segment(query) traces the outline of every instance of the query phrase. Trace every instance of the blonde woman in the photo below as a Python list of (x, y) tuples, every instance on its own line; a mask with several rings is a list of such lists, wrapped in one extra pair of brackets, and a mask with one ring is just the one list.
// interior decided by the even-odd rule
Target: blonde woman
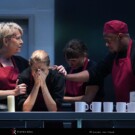
[(3, 104), (7, 105), (7, 101), (6, 97), (9, 95), (12, 95), (17, 96), (26, 92), (26, 85), (23, 83), (18, 85), (18, 79), (17, 81), (18, 76), (24, 69), (28, 67), (28, 61), (20, 56), (15, 56), (19, 51), (20, 53), (23, 43), (22, 37), (23, 33), (23, 29), (17, 24), (13, 22), (9, 22), (5, 23), (6, 22), (1, 22), (0, 25), (0, 103)]

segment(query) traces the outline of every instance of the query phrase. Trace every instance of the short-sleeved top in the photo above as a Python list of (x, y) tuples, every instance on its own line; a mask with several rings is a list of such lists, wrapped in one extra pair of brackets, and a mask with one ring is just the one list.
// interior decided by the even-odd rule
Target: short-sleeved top
[[(103, 100), (104, 94), (103, 84), (104, 86), (103, 78), (102, 80), (100, 79), (97, 80), (93, 80), (88, 83), (86, 82), (84, 82), (82, 86), (83, 92), (84, 93), (81, 93), (81, 95), (85, 94), (85, 90), (87, 85), (98, 85), (99, 87), (99, 89), (94, 100), (101, 101), (99, 100)], [(95, 61), (91, 60), (89, 60), (86, 67), (86, 70), (92, 70), (97, 64)], [(72, 70), (72, 73), (78, 73), (82, 71), (83, 71), (83, 67), (83, 66), (76, 69)], [(73, 97), (75, 95), (71, 94), (67, 93), (69, 92), (65, 92), (65, 96), (69, 96)], [(70, 73), (71, 67), (67, 67), (66, 69), (67, 73)], [(79, 94), (79, 91), (77, 96), (81, 96)]]
[[(47, 87), (50, 93), (50, 94), (56, 103), (59, 111), (59, 108), (60, 110), (61, 105), (64, 95), (65, 82), (65, 78), (64, 75), (55, 70), (49, 70), (49, 73), (46, 79), (46, 81)], [(31, 92), (34, 85), (34, 80), (31, 74), (31, 69), (30, 67), (26, 69), (23, 73), (19, 75), (19, 83), (25, 83), (27, 85), (27, 89), (26, 94), (25, 94), (18, 96), (18, 111), (22, 111), (22, 107), (24, 102), (27, 98)], [(34, 107), (33, 105), (32, 111), (48, 111), (48, 110), (44, 101), (41, 90), (39, 90), (39, 91)]]

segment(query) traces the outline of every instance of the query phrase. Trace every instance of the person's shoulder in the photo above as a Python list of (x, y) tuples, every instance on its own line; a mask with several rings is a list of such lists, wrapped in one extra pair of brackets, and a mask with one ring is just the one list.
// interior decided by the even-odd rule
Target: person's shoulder
[(87, 69), (90, 68), (92, 68), (96, 66), (97, 64), (97, 62), (91, 59), (89, 59), (87, 67)]
[(22, 70), (21, 75), (20, 73), (18, 77), (19, 81), (19, 84), (24, 83), (28, 86), (30, 85), (31, 75), (31, 74), (30, 70), (31, 72), (30, 67), (26, 68), (23, 72)]
[(27, 73), (31, 72), (31, 69), (32, 68), (28, 67), (21, 73)]
[(21, 72), (20, 76), (24, 78), (30, 77), (29, 76), (31, 72), (30, 67), (27, 67), (26, 69)]
[(28, 63), (28, 60), (25, 58), (21, 56), (15, 55), (12, 57), (17, 61), (23, 62), (21, 61)]
[(62, 78), (65, 78), (65, 76), (61, 73), (58, 72), (58, 70), (54, 70), (50, 69), (49, 72), (49, 76), (53, 77), (56, 78), (54, 77), (60, 78), (58, 77)]
[(18, 68), (20, 73), (25, 69), (28, 67), (29, 67), (29, 63), (27, 59), (26, 59), (21, 56), (13, 56), (13, 60), (14, 59), (16, 64)]
[(88, 64), (92, 65), (96, 65), (98, 63), (94, 60), (90, 59)]
[(105, 61), (113, 61), (114, 59), (115, 58), (116, 58), (117, 53), (115, 53), (107, 52), (103, 58), (102, 60)]

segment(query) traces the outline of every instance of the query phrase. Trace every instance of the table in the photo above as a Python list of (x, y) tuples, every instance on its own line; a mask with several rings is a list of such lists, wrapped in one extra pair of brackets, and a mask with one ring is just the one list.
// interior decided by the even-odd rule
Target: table
[(118, 112), (109, 113), (99, 112), (101, 113), (85, 112), (0, 112), (0, 120), (9, 120), (7, 121), (16, 120), (22, 120), (26, 122), (26, 126), (25, 126), (27, 129), (27, 120), (76, 120), (77, 122), (77, 128), (82, 128), (82, 120), (135, 120), (135, 113), (116, 113)]

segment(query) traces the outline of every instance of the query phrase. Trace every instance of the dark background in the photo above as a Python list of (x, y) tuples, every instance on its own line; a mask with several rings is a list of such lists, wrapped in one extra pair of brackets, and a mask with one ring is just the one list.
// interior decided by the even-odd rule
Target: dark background
[[(134, 0), (122, 1), (124, 0), (55, 0), (55, 64), (59, 65), (64, 64), (62, 65), (66, 65), (66, 63), (63, 56), (63, 52), (62, 51), (66, 43), (73, 38), (78, 38), (84, 41), (87, 45), (89, 54), (89, 58), (94, 60), (98, 62), (99, 61), (104, 57), (107, 51), (107, 48), (105, 47), (105, 43), (102, 36), (103, 26), (105, 22), (111, 20), (116, 19), (124, 21), (128, 24), (129, 32), (131, 37), (134, 38), (135, 36), (135, 11)], [(111, 75), (109, 75), (109, 76), (105, 78), (105, 100), (110, 101), (114, 100), (113, 86), (112, 84)]]

